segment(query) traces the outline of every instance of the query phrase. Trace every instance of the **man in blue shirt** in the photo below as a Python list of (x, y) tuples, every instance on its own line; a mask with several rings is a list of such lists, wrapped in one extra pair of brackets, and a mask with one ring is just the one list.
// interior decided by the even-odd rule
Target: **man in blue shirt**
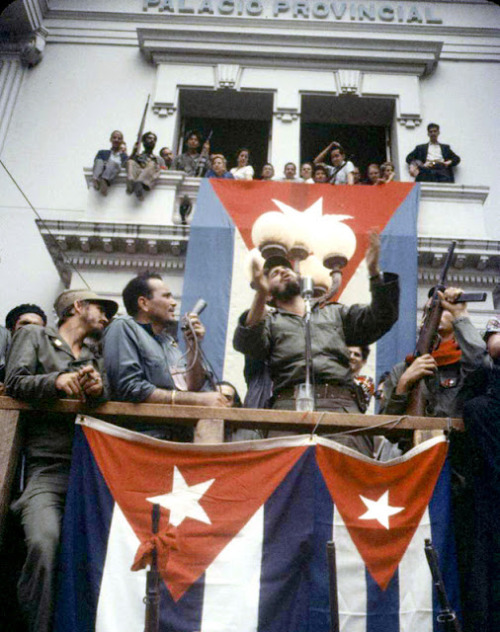
[[(205, 329), (195, 314), (188, 314), (184, 334), (188, 351), (185, 360), (174, 338), (164, 331), (175, 319), (176, 300), (159, 275), (146, 272), (132, 279), (123, 290), (123, 300), (129, 316), (117, 317), (109, 327), (104, 338), (104, 361), (112, 399), (136, 402), (206, 406), (227, 406), (228, 402), (219, 391), (202, 391), (206, 384), (206, 376), (198, 348), (205, 334)], [(191, 441), (193, 437), (192, 427), (173, 424), (161, 427), (161, 438), (179, 441)]]

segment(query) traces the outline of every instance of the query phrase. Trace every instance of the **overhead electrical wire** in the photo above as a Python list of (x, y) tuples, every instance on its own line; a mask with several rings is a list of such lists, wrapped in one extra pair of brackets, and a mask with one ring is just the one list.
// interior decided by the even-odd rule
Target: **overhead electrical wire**
[(70, 259), (69, 259), (54, 235), (50, 230), (45, 222), (26, 195), (14, 177), (1, 159), (0, 158), (0, 163), (16, 187), (28, 204), (37, 217), (44, 228), (61, 254), (63, 258), (73, 269), (83, 282), (88, 289), (91, 290), (90, 286)]

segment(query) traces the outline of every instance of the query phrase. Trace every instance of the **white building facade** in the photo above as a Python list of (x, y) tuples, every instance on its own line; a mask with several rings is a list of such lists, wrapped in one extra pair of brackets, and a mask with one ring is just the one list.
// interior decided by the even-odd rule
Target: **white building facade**
[(450, 280), (466, 290), (488, 290), (488, 302), (471, 306), (473, 320), (480, 328), (494, 311), (490, 293), (497, 281), (500, 262), (500, 183), (496, 153), (500, 140), (500, 127), (496, 112), (500, 98), (500, 7), (484, 0), (421, 1), (225, 0), (17, 0), (4, 11), (0, 21), (0, 187), (0, 277), (2, 281), (1, 321), (10, 308), (21, 302), (37, 302), (50, 312), (54, 298), (65, 286), (82, 287), (82, 278), (96, 291), (117, 299), (129, 278), (142, 269), (156, 268), (167, 278), (176, 296), (180, 296), (189, 228), (180, 224), (179, 206), (186, 195), (195, 207), (199, 180), (177, 172), (164, 172), (157, 187), (142, 203), (125, 194), (125, 176), (120, 176), (105, 199), (91, 188), (90, 168), (97, 149), (106, 148), (111, 130), (121, 129), (131, 150), (148, 93), (151, 97), (145, 128), (158, 134), (158, 148), (168, 146), (180, 153), (183, 133), (193, 124), (213, 131), (212, 148), (228, 151), (239, 145), (255, 146), (261, 164), (268, 159), (280, 173), (285, 163), (313, 159), (327, 133), (341, 133), (365, 148), (368, 129), (376, 129), (375, 162), (391, 158), (400, 180), (411, 180), (404, 159), (410, 150), (427, 140), (426, 125), (432, 121), (441, 125), (441, 137), (463, 160), (455, 170), (455, 184), (423, 184), (419, 225), (419, 305), (435, 280), (451, 237), (459, 240)]

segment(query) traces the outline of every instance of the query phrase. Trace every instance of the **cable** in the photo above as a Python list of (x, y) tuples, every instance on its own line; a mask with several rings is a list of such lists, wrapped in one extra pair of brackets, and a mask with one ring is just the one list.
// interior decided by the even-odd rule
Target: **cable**
[(359, 432), (364, 432), (364, 431), (382, 427), (387, 426), (395, 427), (408, 416), (403, 414), (402, 416), (394, 420), (385, 421), (377, 424), (373, 424), (369, 426), (364, 426), (357, 428), (332, 434), (332, 436), (338, 436), (358, 433)]
[(28, 198), (22, 189), (1, 159), (0, 158), (0, 163), (18, 190), (26, 201), (37, 217), (51, 238), (64, 259), (74, 270), (89, 290), (91, 290), (90, 286), (73, 263), (67, 257), (57, 240), (48, 227), (43, 219)]

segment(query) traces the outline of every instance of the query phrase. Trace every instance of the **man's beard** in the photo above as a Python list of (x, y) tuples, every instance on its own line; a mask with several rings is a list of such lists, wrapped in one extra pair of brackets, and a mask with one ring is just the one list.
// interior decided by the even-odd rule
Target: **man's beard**
[(300, 295), (300, 286), (298, 280), (293, 280), (291, 279), (286, 282), (284, 289), (281, 290), (277, 287), (272, 289), (271, 294), (273, 300), (283, 301), (287, 301), (299, 295)]

